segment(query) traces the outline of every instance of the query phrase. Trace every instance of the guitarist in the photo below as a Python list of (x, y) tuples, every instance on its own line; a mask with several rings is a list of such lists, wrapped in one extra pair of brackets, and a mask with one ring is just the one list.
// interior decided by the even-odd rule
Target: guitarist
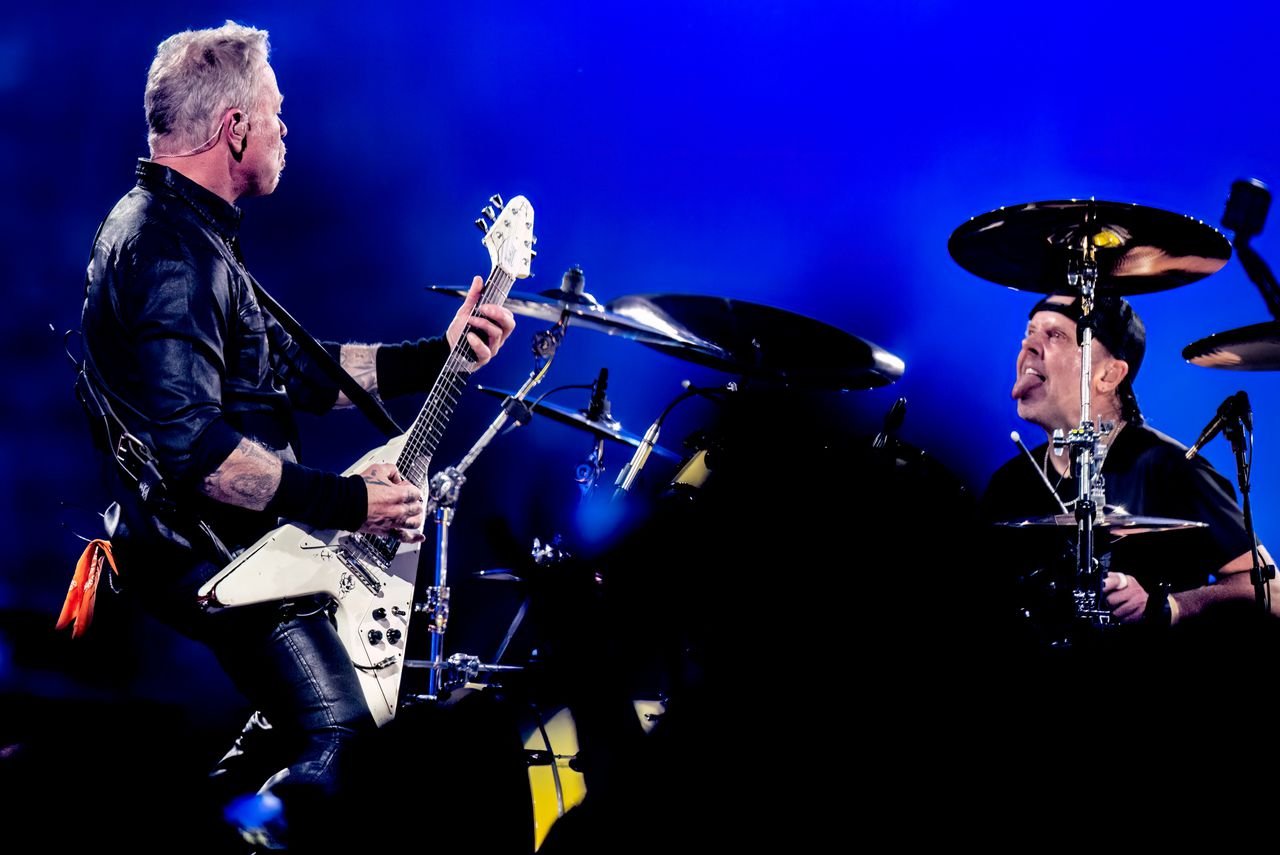
[[(215, 551), (192, 523), (203, 522), (230, 551), (246, 547), (284, 518), (319, 527), (394, 535), (405, 541), (423, 540), (424, 497), (389, 464), (376, 464), (349, 478), (299, 465), (295, 456), (295, 409), (318, 413), (351, 404), (258, 300), (239, 245), (240, 198), (273, 193), (284, 165), (286, 127), (280, 116), (282, 98), (268, 58), (268, 33), (229, 22), (215, 29), (182, 32), (161, 42), (148, 75), (144, 97), (151, 156), (137, 165), (137, 184), (113, 208), (96, 235), (88, 268), (82, 320), (88, 375), (123, 426), (149, 448), (164, 482), (164, 503), (109, 461), (111, 489), (121, 511), (110, 532), (123, 576), (149, 612), (209, 646), (234, 682), (259, 710), (217, 772), (230, 794), (269, 790), (283, 804), (283, 821), (268, 828), (301, 849), (318, 847), (319, 813), (339, 789), (354, 743), (375, 729), (353, 668), (327, 615), (325, 602), (304, 601), (203, 612), (193, 593), (221, 567)], [(508, 309), (483, 304), (472, 317), (483, 283), (478, 276), (444, 336), (392, 345), (324, 344), (362, 388), (385, 397), (428, 390), (458, 339), (465, 334), (480, 366), (493, 358), (515, 326)], [(262, 753), (263, 735), (276, 754)]]

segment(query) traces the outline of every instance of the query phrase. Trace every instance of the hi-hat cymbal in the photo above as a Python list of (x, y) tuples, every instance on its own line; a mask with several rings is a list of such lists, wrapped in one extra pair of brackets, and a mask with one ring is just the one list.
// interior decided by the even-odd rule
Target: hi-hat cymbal
[[(1094, 526), (1095, 530), (1104, 531), (1116, 538), (1138, 534), (1208, 527), (1205, 523), (1171, 518), (1132, 515), (1117, 507), (1108, 507)], [(1074, 528), (1078, 523), (1073, 512), (1025, 519), (999, 522), (995, 525), (1016, 529), (1026, 529), (1064, 527)]]
[[(516, 314), (553, 323), (557, 323), (565, 312), (569, 315), (568, 324), (623, 338), (666, 347), (678, 354), (689, 349), (713, 355), (722, 353), (716, 345), (688, 334), (681, 336), (668, 331), (658, 330), (611, 311), (588, 293), (572, 294), (557, 288), (541, 292), (512, 291), (503, 304)], [(466, 297), (468, 289), (444, 286), (430, 286), (431, 291), (460, 298)]]
[(1072, 261), (1080, 259), (1086, 241), (1094, 247), (1098, 270), (1097, 293), (1121, 295), (1140, 294), (1182, 286), (1210, 275), (1225, 265), (1232, 251), (1228, 239), (1210, 225), (1187, 216), (1141, 205), (1090, 200), (1045, 201), (1003, 208), (972, 218), (954, 231), (947, 246), (954, 260), (967, 270), (984, 279), (1016, 289), (1046, 293), (1069, 290), (1067, 276)]
[(1269, 321), (1210, 335), (1183, 348), (1182, 355), (1188, 362), (1199, 366), (1240, 371), (1271, 371), (1280, 370), (1280, 322)]
[(641, 340), (646, 345), (684, 359), (730, 373), (768, 379), (791, 386), (833, 390), (867, 389), (887, 385), (900, 378), (904, 370), (903, 360), (871, 342), (820, 321), (770, 306), (711, 296), (669, 294), (625, 296), (607, 303), (607, 310), (648, 328), (660, 330), (674, 340), (693, 339), (715, 343), (718, 350), (675, 348), (661, 341)]
[[(545, 415), (554, 420), (589, 432), (599, 437), (612, 439), (637, 448), (642, 442), (642, 437), (623, 430), (620, 423), (607, 414), (600, 420), (590, 419), (586, 412), (573, 410), (543, 401), (530, 404), (535, 413)], [(509, 397), (513, 393), (492, 387), (477, 385), (478, 390), (499, 398)], [(680, 456), (656, 444), (653, 449), (654, 453), (676, 461), (683, 460)]]

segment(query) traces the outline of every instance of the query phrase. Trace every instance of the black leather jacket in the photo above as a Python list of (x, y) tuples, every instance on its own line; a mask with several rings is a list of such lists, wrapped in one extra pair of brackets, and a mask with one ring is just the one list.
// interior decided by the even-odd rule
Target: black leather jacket
[[(113, 409), (135, 435), (150, 446), (177, 502), (207, 521), (231, 547), (247, 545), (276, 523), (263, 515), (212, 501), (197, 491), (200, 480), (220, 464), (245, 436), (250, 436), (292, 461), (297, 438), (293, 408), (320, 413), (332, 408), (338, 388), (308, 360), (286, 331), (259, 306), (236, 240), (242, 212), (203, 187), (164, 166), (143, 160), (137, 167), (138, 184), (116, 204), (97, 234), (88, 268), (82, 322), (86, 352), (104, 383)], [(117, 479), (113, 493), (122, 506), (128, 540), (186, 545), (186, 538), (140, 503), (132, 486)]]

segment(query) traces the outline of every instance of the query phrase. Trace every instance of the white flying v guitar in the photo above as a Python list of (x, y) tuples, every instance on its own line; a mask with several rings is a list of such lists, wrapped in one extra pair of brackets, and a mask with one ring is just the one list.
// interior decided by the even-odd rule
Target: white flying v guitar
[[(392, 537), (333, 530), (319, 530), (293, 523), (278, 527), (251, 546), (199, 590), (199, 597), (209, 607), (232, 607), (325, 593), (337, 603), (336, 628), (358, 673), (369, 708), (380, 727), (395, 716), (412, 605), (420, 544), (404, 544)], [(429, 464), (469, 375), (474, 356), (463, 335), (453, 349), (410, 430), (360, 458), (344, 474), (355, 474), (375, 463), (395, 461), (402, 476), (426, 492)], [(497, 195), (490, 202), (502, 210), (495, 215), (493, 206), (483, 209), (492, 226), (481, 219), (476, 223), (487, 230), (484, 241), (492, 266), (479, 303), (502, 305), (514, 281), (529, 276), (533, 250), (533, 206), (521, 195), (504, 205)]]

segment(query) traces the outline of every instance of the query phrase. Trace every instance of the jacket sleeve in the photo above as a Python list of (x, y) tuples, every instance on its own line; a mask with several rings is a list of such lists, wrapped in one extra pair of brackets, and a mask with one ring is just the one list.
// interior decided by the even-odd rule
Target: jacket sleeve
[(134, 405), (146, 420), (150, 442), (166, 475), (180, 482), (193, 482), (217, 468), (242, 439), (223, 417), (222, 396), (232, 305), (229, 270), (219, 257), (195, 258), (173, 237), (152, 229), (144, 232), (124, 250), (117, 292), (117, 310), (136, 355), (130, 384)]

